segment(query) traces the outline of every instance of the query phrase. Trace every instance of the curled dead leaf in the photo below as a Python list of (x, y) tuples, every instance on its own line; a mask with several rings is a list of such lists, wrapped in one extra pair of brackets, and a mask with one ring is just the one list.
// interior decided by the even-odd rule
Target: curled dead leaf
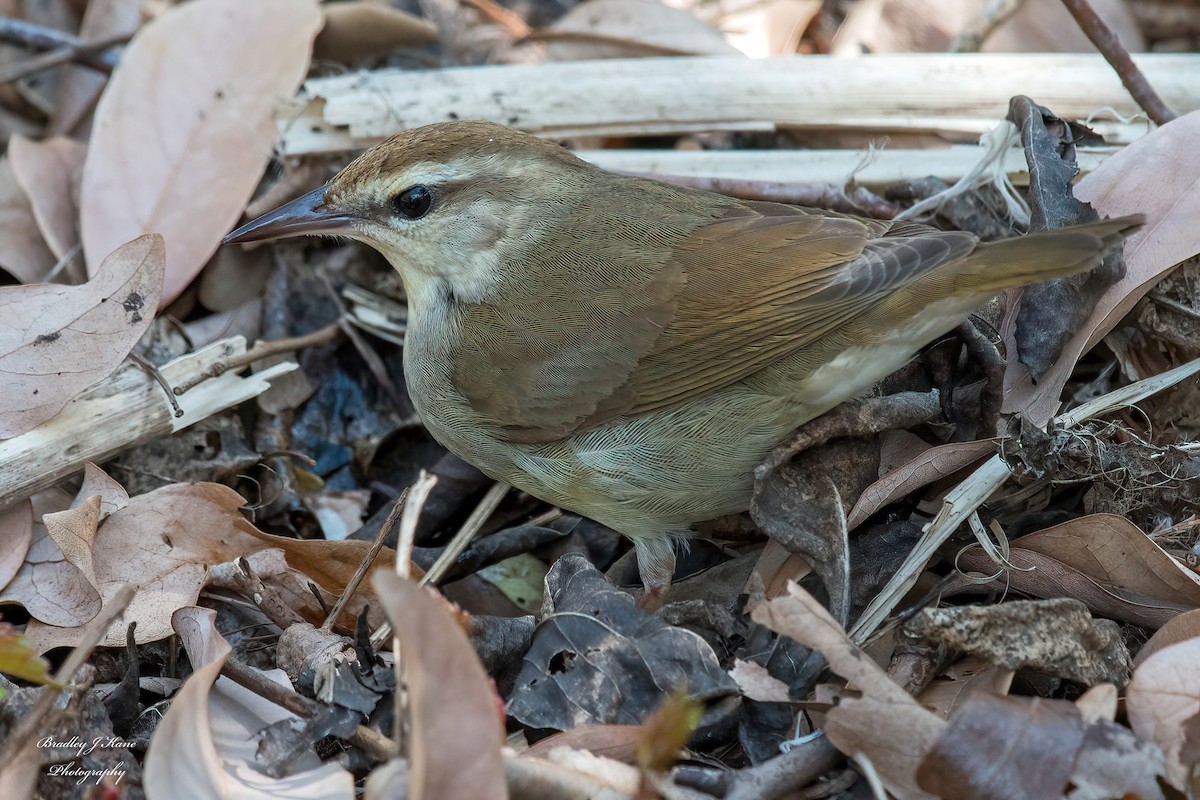
[(449, 604), (414, 582), (402, 579), (394, 573), (379, 571), (372, 581), (396, 634), (406, 666), (412, 730), (410, 796), (414, 800), (436, 800), (454, 797), (504, 800), (507, 796), (504, 767), (501, 751), (503, 736), (499, 702), (491, 687), (489, 679)]
[(206, 0), (174, 6), (141, 30), (125, 51), (100, 101), (84, 167), (81, 194), (81, 236), (89, 271), (95, 271), (100, 258), (120, 242), (151, 230), (161, 233), (167, 242), (167, 268), (160, 306), (173, 301), (199, 272), (241, 214), (269, 160), (278, 132), (271, 114), (276, 103), (293, 95), (304, 76), (321, 18), (315, 0)]

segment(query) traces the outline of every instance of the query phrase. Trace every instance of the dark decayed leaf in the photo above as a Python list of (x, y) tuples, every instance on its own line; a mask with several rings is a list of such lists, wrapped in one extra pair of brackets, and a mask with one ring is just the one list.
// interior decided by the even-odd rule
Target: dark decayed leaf
[(1073, 703), (1039, 698), (1001, 697), (978, 692), (952, 715), (948, 726), (918, 767), (917, 778), (922, 788), (946, 800), (1038, 800), (1061, 797), (1073, 783), (1072, 798), (1140, 797), (1144, 800), (1163, 799), (1155, 777), (1163, 771), (1162, 755), (1157, 748), (1107, 719), (1086, 721)]
[(616, 589), (582, 556), (569, 554), (556, 561), (546, 579), (546, 599), (550, 610), (538, 627), (507, 707), (509, 715), (532, 728), (560, 730), (586, 724), (639, 724), (672, 692), (683, 687), (693, 699), (710, 700), (736, 693), (738, 687), (720, 666), (710, 646), (696, 634), (669, 625), (637, 608), (631, 595)]

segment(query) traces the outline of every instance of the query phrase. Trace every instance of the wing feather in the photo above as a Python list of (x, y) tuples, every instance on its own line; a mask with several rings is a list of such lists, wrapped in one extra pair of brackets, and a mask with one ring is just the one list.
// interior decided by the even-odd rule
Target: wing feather
[[(647, 221), (686, 218), (662, 213), (660, 208), (631, 208), (640, 224), (611, 220), (612, 238), (588, 243), (588, 252), (557, 252), (513, 270), (490, 302), (461, 307), (453, 375), (455, 385), (476, 410), (497, 421), (510, 441), (547, 442), (618, 417), (643, 413), (688, 400), (744, 379), (855, 319), (887, 295), (940, 265), (972, 252), (978, 239), (967, 233), (946, 233), (914, 223), (893, 223), (771, 203), (742, 202), (721, 198), (690, 225), (656, 226)], [(530, 290), (539, 292), (538, 315), (522, 314)], [(655, 202), (668, 202), (687, 190), (673, 189)]]

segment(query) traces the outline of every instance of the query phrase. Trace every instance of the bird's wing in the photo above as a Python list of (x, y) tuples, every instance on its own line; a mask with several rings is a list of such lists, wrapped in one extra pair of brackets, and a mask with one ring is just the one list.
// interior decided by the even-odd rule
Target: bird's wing
[(720, 217), (685, 232), (648, 227), (634, 231), (628, 241), (608, 241), (585, 255), (572, 254), (538, 272), (550, 277), (522, 290), (539, 292), (538, 315), (520, 312), (531, 304), (514, 302), (502, 292), (493, 301), (461, 308), (453, 369), (454, 384), (477, 411), (496, 421), (510, 441), (545, 442), (589, 428), (619, 416), (639, 414), (697, 397), (745, 378), (846, 324), (899, 286), (906, 285), (930, 269), (970, 252), (978, 241), (971, 234), (942, 232), (912, 223), (889, 223), (776, 204), (731, 201)]

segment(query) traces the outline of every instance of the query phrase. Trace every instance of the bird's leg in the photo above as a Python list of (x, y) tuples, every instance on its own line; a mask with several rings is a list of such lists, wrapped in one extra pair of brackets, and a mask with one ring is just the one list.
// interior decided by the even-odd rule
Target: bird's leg
[(675, 537), (669, 533), (660, 535), (638, 537), (634, 541), (639, 571), (644, 589), (638, 600), (638, 605), (645, 610), (652, 611), (663, 605), (675, 571), (676, 557), (672, 542)]

